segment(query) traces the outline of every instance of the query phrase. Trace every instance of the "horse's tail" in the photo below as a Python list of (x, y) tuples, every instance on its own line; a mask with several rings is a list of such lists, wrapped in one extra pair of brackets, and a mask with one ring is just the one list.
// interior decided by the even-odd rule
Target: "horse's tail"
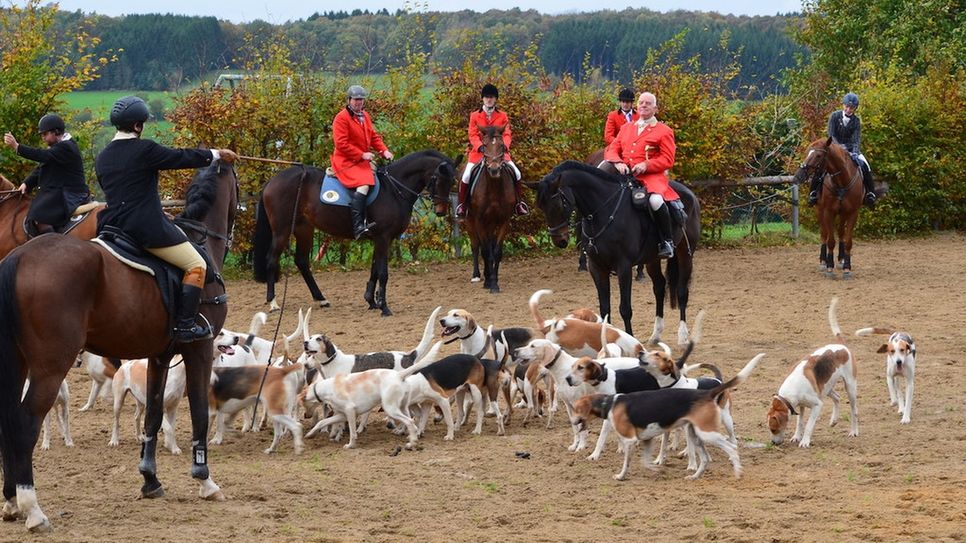
[(670, 305), (672, 309), (677, 309), (679, 300), (678, 299), (678, 284), (680, 280), (679, 266), (676, 257), (668, 260), (666, 267), (666, 276), (667, 282), (666, 293), (669, 298)]
[(267, 282), (267, 275), (269, 250), (273, 236), (271, 225), (268, 218), (264, 203), (264, 190), (258, 202), (257, 208), (255, 232), (253, 242), (253, 272), (255, 281), (261, 283)]
[(16, 442), (22, 438), (26, 430), (21, 412), (21, 398), (23, 392), (21, 388), (22, 360), (18, 352), (17, 341), (20, 326), (19, 317), (19, 310), (16, 298), (16, 276), (20, 255), (16, 251), (0, 262), (0, 447), (6, 454), (16, 452)]

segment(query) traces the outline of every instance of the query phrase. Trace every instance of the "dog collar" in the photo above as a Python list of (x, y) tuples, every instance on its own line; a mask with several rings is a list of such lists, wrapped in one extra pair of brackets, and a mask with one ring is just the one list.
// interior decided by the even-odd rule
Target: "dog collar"
[(338, 351), (336, 350), (333, 354), (328, 357), (324, 362), (320, 362), (320, 365), (326, 365), (332, 362), (337, 355), (338, 355)]
[(323, 403), (316, 390), (316, 388), (314, 385), (310, 387), (312, 393), (315, 397), (315, 401), (318, 403)]
[(459, 338), (457, 339), (464, 340), (472, 336), (476, 331), (478, 327), (478, 326), (474, 324), (474, 326), (467, 335), (462, 337), (457, 337)]
[(550, 369), (548, 368), (550, 368), (554, 365), (561, 355), (563, 351), (563, 347), (560, 347), (557, 353), (551, 361), (543, 367)]
[(783, 402), (789, 410), (792, 415), (798, 415), (794, 408), (790, 402), (790, 401), (785, 398), (781, 396), (776, 394), (775, 396)]

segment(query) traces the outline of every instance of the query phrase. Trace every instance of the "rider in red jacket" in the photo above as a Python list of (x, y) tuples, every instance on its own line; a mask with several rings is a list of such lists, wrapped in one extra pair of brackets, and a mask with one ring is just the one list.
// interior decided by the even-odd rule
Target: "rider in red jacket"
[(625, 88), (620, 91), (618, 98), (621, 106), (615, 110), (609, 112), (604, 129), (604, 140), (605, 146), (609, 146), (617, 136), (622, 126), (628, 123), (637, 121), (639, 117), (633, 106), (635, 99), (633, 89)]
[(521, 173), (510, 158), (509, 150), (512, 142), (512, 132), (507, 114), (496, 106), (498, 95), (498, 90), (493, 84), (486, 84), (481, 88), (482, 107), (470, 114), (468, 129), (469, 149), (467, 163), (460, 183), (458, 204), (456, 212), (458, 217), (465, 217), (466, 212), (465, 201), (469, 186), (472, 169), (483, 159), (483, 145), (478, 126), (504, 126), (503, 141), (507, 151), (504, 156), (504, 160), (513, 170), (515, 177), (514, 185), (517, 203), (515, 209), (517, 215), (525, 215), (530, 212), (522, 197)]

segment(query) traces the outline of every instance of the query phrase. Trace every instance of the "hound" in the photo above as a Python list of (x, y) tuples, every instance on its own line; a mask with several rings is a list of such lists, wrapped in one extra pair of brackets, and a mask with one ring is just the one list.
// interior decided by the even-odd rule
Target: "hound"
[[(50, 429), (52, 416), (54, 412), (66, 447), (73, 447), (74, 445), (70, 434), (69, 415), (69, 406), (70, 398), (68, 385), (66, 379), (60, 384), (56, 398), (52, 407), (52, 412), (48, 412), (45, 417), (43, 423), (43, 434), (41, 450), (50, 450)], [(22, 397), (26, 396), (27, 391), (30, 385), (29, 376), (25, 381)]]
[[(828, 396), (834, 402), (829, 426), (835, 426), (839, 415), (839, 395), (832, 390), (838, 381), (843, 381), (849, 398), (851, 410), (851, 424), (850, 437), (858, 436), (857, 384), (855, 361), (851, 352), (844, 343), (845, 337), (841, 332), (835, 313), (838, 302), (838, 298), (833, 298), (829, 306), (828, 317), (832, 333), (841, 343), (829, 344), (816, 350), (805, 359), (799, 362), (783, 382), (777, 394), (773, 396), (767, 415), (767, 420), (773, 444), (782, 444), (790, 415), (796, 415), (798, 419), (795, 433), (791, 439), (802, 447), (810, 447), (812, 435), (823, 405), (822, 396)], [(809, 407), (811, 412), (806, 425), (802, 412)]]
[(305, 388), (298, 396), (307, 413), (314, 412), (319, 405), (325, 403), (331, 406), (335, 413), (331, 416), (321, 420), (305, 435), (311, 437), (327, 426), (337, 423), (348, 422), (350, 438), (344, 449), (356, 448), (357, 436), (357, 416), (367, 413), (374, 408), (380, 405), (388, 416), (403, 423), (408, 431), (407, 450), (415, 447), (418, 437), (418, 430), (415, 423), (405, 410), (409, 403), (409, 392), (405, 381), (407, 377), (433, 364), (441, 344), (437, 342), (428, 354), (419, 362), (399, 371), (381, 368), (346, 374), (337, 374), (330, 378), (320, 379)]
[(545, 295), (553, 292), (550, 290), (539, 290), (530, 297), (529, 304), (531, 314), (539, 330), (544, 334), (545, 338), (563, 347), (573, 357), (587, 356), (594, 357), (605, 347), (601, 342), (601, 327), (607, 327), (606, 335), (607, 343), (615, 343), (619, 348), (622, 356), (635, 357), (644, 350), (643, 346), (636, 338), (617, 328), (602, 322), (590, 322), (578, 318), (544, 319), (539, 312), (539, 301)]
[[(722, 394), (746, 380), (764, 355), (757, 355), (732, 379), (710, 390), (676, 389), (672, 388), (613, 395), (590, 395), (581, 398), (575, 403), (572, 422), (578, 428), (585, 428), (588, 417), (592, 415), (605, 415), (619, 437), (624, 453), (623, 469), (613, 477), (617, 480), (626, 480), (631, 457), (638, 442), (643, 441), (645, 446), (641, 458), (649, 457), (652, 439), (674, 428), (687, 425), (687, 430), (694, 441), (701, 460), (696, 472), (686, 478), (694, 480), (704, 473), (710, 458), (704, 444), (710, 443), (720, 448), (730, 457), (736, 479), (741, 477), (741, 467), (737, 446), (729, 441), (719, 430), (720, 424)], [(657, 469), (649, 464), (643, 463), (649, 470)]]
[[(913, 338), (905, 332), (899, 332), (888, 328), (874, 327), (857, 330), (856, 336), (865, 336), (874, 334), (889, 335), (888, 339), (876, 352), (886, 354), (886, 381), (890, 397), (890, 405), (894, 406), (898, 405), (898, 412), (902, 414), (900, 424), (908, 424), (911, 420), (912, 399), (913, 395), (917, 349)], [(904, 394), (900, 393), (898, 379), (901, 375), (905, 380), (905, 389)]]
[[(134, 428), (136, 439), (143, 441), (141, 418), (146, 404), (147, 359), (125, 361), (115, 375), (112, 385), (114, 399), (112, 435), (109, 441), (109, 446), (117, 446), (119, 442), (120, 411), (126, 395), (129, 391), (135, 400)], [(172, 454), (179, 455), (181, 451), (176, 442), (175, 435), (177, 406), (185, 393), (186, 377), (184, 362), (180, 355), (175, 355), (169, 368), (163, 395), (163, 410), (162, 429), (164, 433), (165, 446)]]
[[(84, 412), (90, 410), (94, 405), (99, 394), (103, 390), (105, 395), (111, 388), (114, 376), (123, 361), (115, 358), (105, 358), (86, 351), (81, 351), (78, 356), (77, 365), (83, 366), (92, 380), (91, 391), (87, 403), (78, 410)], [(102, 388), (106, 385), (110, 385), (106, 388)]]

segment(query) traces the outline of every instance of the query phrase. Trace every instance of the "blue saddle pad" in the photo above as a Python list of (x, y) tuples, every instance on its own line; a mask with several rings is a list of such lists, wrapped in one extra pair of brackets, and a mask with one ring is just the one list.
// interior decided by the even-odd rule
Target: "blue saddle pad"
[[(348, 207), (351, 202), (351, 191), (341, 184), (337, 178), (326, 175), (323, 179), (320, 194), (320, 201), (324, 204)], [(379, 192), (381, 184), (377, 175), (375, 185), (370, 191), (367, 196), (366, 203), (367, 207), (372, 204)]]

